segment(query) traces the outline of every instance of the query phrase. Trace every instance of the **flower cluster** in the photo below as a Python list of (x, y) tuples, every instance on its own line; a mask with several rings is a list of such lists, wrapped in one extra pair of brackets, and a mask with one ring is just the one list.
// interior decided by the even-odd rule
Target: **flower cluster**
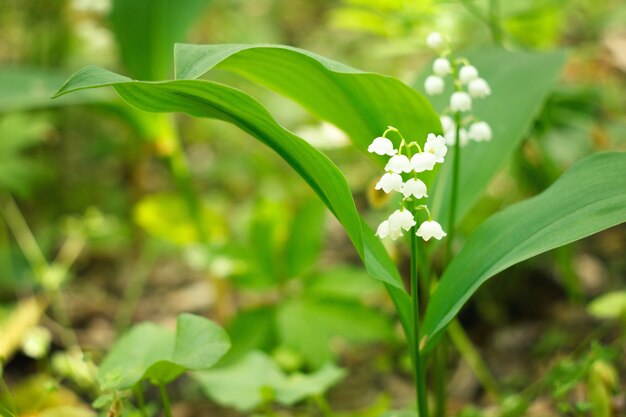
[[(427, 39), (427, 45), (438, 53), (439, 57), (433, 62), (433, 74), (427, 77), (424, 84), (425, 91), (429, 95), (437, 95), (442, 94), (445, 88), (445, 77), (450, 76), (453, 80), (455, 90), (450, 97), (449, 105), (441, 119), (445, 139), (448, 146), (456, 143), (458, 133), (460, 146), (464, 146), (471, 140), (479, 142), (492, 140), (492, 130), (486, 122), (478, 120), (473, 116), (469, 116), (462, 119), (462, 113), (471, 112), (473, 99), (485, 98), (491, 94), (490, 86), (484, 79), (480, 78), (478, 70), (465, 58), (453, 59), (450, 49), (442, 35), (437, 32), (432, 32)], [(454, 119), (445, 113), (454, 114)]]
[[(443, 163), (447, 150), (446, 142), (444, 137), (429, 133), (423, 148), (415, 141), (407, 142), (396, 128), (389, 126), (382, 136), (375, 138), (368, 148), (369, 152), (384, 156), (390, 156), (385, 168), (385, 173), (375, 185), (375, 189), (389, 193), (393, 191), (401, 193), (403, 196), (400, 209), (393, 212), (388, 219), (382, 222), (377, 229), (376, 235), (382, 238), (389, 237), (394, 240), (402, 236), (403, 231), (408, 231), (417, 224), (414, 214), (407, 206), (411, 204), (414, 210), (425, 210), (428, 216), (428, 220), (421, 223), (415, 234), (427, 241), (432, 237), (440, 239), (447, 235), (439, 224), (431, 219), (430, 213), (426, 205), (416, 205), (415, 201), (428, 197), (426, 184), (416, 176), (419, 173), (432, 170), (437, 163)], [(386, 137), (391, 131), (400, 135), (401, 141), (399, 148), (395, 148), (393, 142)]]

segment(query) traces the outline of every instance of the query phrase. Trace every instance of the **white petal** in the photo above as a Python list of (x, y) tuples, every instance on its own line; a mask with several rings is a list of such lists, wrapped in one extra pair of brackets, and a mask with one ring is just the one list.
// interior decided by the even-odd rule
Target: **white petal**
[(443, 77), (451, 73), (452, 69), (451, 64), (449, 60), (445, 58), (437, 58), (433, 63), (433, 70), (434, 74), (438, 76)]
[(403, 182), (402, 178), (399, 174), (395, 173), (385, 173), (380, 179), (375, 186), (375, 189), (378, 190), (382, 189), (386, 193), (393, 191), (401, 191)]
[(418, 172), (416, 173), (432, 170), (436, 162), (436, 158), (432, 153), (428, 152), (422, 152), (414, 155), (411, 160), (412, 167), (413, 171)]
[(445, 87), (445, 83), (444, 79), (439, 76), (435, 75), (431, 75), (426, 78), (424, 85), (425, 92), (429, 95), (437, 95), (443, 92)]
[(390, 235), (389, 234), (389, 224), (388, 220), (384, 220), (378, 227), (375, 235), (381, 238), (385, 238)]
[(463, 112), (471, 110), (472, 106), (472, 101), (471, 96), (467, 92), (461, 91), (457, 91), (452, 94), (450, 100), (450, 109), (454, 112)]
[(429, 48), (439, 51), (443, 49), (445, 46), (445, 41), (442, 35), (438, 32), (433, 32), (428, 35), (426, 42)]
[(444, 163), (444, 158), (447, 153), (446, 139), (440, 135), (429, 134), (423, 151), (433, 154), (435, 157), (435, 162), (440, 163)]
[(442, 126), (444, 133), (448, 132), (450, 130), (454, 130), (455, 128), (455, 123), (453, 119), (449, 116), (444, 115), (440, 118)]
[(469, 139), (474, 140), (478, 142), (491, 140), (492, 136), (492, 132), (489, 124), (483, 121), (479, 121), (481, 122), (476, 122), (471, 125), (470, 126), (468, 134)]
[(459, 74), (459, 79), (461, 83), (465, 84), (473, 80), (478, 78), (479, 74), (477, 68), (471, 65), (465, 65), (460, 69)]
[(387, 155), (392, 156), (397, 154), (397, 150), (395, 150), (392, 142), (387, 138), (382, 137), (378, 137), (368, 146), (368, 152), (373, 153), (380, 155)]
[(428, 197), (426, 184), (422, 181), (418, 179), (412, 178), (405, 182), (402, 189), (402, 192), (405, 198), (412, 196), (418, 199)]
[(481, 78), (477, 78), (469, 82), (468, 87), (468, 92), (472, 97), (481, 98), (485, 97), (491, 94), (491, 90), (488, 84), (485, 80)]
[(440, 224), (435, 221), (426, 221), (421, 224), (416, 232), (416, 235), (423, 238), (426, 242), (427, 241), (434, 237), (435, 239), (439, 240), (447, 235), (443, 230)]
[(390, 171), (394, 173), (411, 172), (411, 165), (410, 161), (407, 156), (403, 155), (395, 155), (390, 158), (385, 168), (386, 171)]
[(408, 231), (412, 227), (416, 225), (413, 215), (409, 210), (404, 209), (400, 209), (395, 211), (390, 215), (388, 219), (389, 223), (389, 231), (394, 230), (403, 229)]

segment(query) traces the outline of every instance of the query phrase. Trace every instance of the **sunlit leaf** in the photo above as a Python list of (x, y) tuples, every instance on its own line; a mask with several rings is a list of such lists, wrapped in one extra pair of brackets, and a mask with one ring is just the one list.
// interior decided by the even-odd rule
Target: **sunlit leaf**
[(431, 298), (424, 320), (423, 333), (427, 339), (425, 351), (432, 349), (438, 336), (482, 283), (499, 272), (519, 262), (549, 250), (577, 240), (626, 221), (626, 153), (611, 152), (594, 155), (583, 160), (569, 170), (547, 190), (535, 197), (512, 206), (492, 216), (469, 237), (462, 249), (447, 268)]
[(174, 379), (186, 370), (198, 370), (210, 368), (227, 352), (231, 345), (228, 337), (222, 329), (207, 319), (189, 314), (184, 314), (178, 317), (176, 333), (152, 323), (143, 323), (136, 326), (117, 341), (100, 366), (98, 378), (102, 386), (107, 389), (123, 389), (131, 387), (145, 378), (157, 383), (166, 383)]

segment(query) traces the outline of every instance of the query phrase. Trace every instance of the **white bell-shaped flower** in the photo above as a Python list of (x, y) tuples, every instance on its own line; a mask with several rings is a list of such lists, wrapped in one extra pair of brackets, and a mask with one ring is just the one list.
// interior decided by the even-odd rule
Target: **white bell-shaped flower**
[(472, 101), (471, 97), (467, 92), (461, 91), (457, 91), (452, 94), (450, 100), (450, 107), (451, 111), (456, 112), (465, 112), (471, 110), (472, 105)]
[(375, 235), (381, 238), (385, 238), (390, 237), (393, 241), (402, 236), (402, 229), (391, 229), (388, 220), (384, 220), (378, 227)]
[(368, 147), (368, 152), (373, 153), (380, 155), (386, 155), (391, 156), (396, 155), (398, 151), (394, 147), (392, 141), (387, 138), (383, 137), (377, 137)]
[(442, 35), (438, 32), (433, 32), (428, 35), (426, 42), (428, 47), (434, 50), (439, 51), (443, 50), (445, 47), (445, 40)]
[(488, 123), (483, 121), (479, 121), (481, 122), (476, 122), (469, 126), (468, 138), (478, 142), (491, 140), (492, 136), (492, 131)]
[(440, 224), (435, 221), (430, 220), (422, 223), (416, 232), (416, 235), (422, 238), (427, 241), (434, 237), (435, 239), (439, 240), (447, 235), (443, 230)]
[(491, 90), (488, 84), (485, 80), (481, 78), (477, 78), (469, 82), (468, 87), (468, 91), (471, 96), (477, 98), (483, 98), (491, 94)]
[(412, 170), (418, 173), (420, 172), (429, 171), (433, 169), (436, 163), (436, 158), (432, 153), (428, 152), (420, 152), (412, 156), (411, 160)]
[(460, 69), (459, 74), (459, 79), (461, 83), (466, 84), (473, 80), (477, 79), (479, 76), (478, 70), (474, 66), (470, 65), (465, 65)]
[[(456, 141), (456, 131), (455, 129), (451, 129), (445, 133), (446, 144), (447, 146), (451, 146), (455, 145)], [(463, 147), (469, 142), (467, 130), (465, 128), (461, 128), (459, 132), (460, 140), (460, 146)]]
[(445, 82), (443, 78), (439, 76), (435, 75), (431, 75), (426, 78), (424, 85), (425, 93), (431, 96), (441, 94), (444, 90), (445, 86)]
[(385, 173), (380, 179), (375, 186), (376, 191), (382, 189), (385, 193), (389, 193), (392, 191), (396, 191), (400, 192), (402, 189), (403, 182), (402, 178), (399, 174), (395, 173)]
[(449, 116), (445, 115), (440, 117), (440, 119), (442, 127), (444, 134), (451, 130), (454, 131), (456, 126), (454, 120)]
[(411, 178), (404, 183), (402, 189), (402, 193), (406, 199), (411, 196), (417, 199), (422, 199), (420, 198), (428, 197), (427, 192), (427, 188), (425, 183), (419, 179)]
[(390, 171), (398, 174), (403, 172), (407, 173), (411, 171), (412, 167), (410, 161), (407, 156), (403, 155), (395, 155), (390, 158), (385, 168), (385, 171)]
[(443, 77), (451, 73), (452, 72), (452, 68), (451, 64), (449, 60), (445, 58), (437, 58), (433, 63), (433, 70), (434, 74), (438, 76)]
[(435, 156), (435, 163), (444, 163), (444, 158), (447, 152), (446, 139), (440, 135), (430, 134), (428, 135), (426, 143), (424, 148), (425, 152), (429, 152)]
[(407, 231), (412, 227), (416, 225), (414, 217), (410, 211), (403, 208), (394, 211), (388, 218), (389, 226), (389, 231), (403, 229)]

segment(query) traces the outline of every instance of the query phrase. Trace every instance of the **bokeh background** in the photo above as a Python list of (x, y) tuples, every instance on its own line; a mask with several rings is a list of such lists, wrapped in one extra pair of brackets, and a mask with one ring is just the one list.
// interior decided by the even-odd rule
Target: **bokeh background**
[[(347, 370), (341, 382), (331, 381), (321, 389), (334, 410), (372, 416), (411, 403), (410, 362), (392, 308), (381, 286), (367, 276), (343, 231), (306, 186), (276, 154), (230, 125), (181, 115), (153, 117), (129, 108), (110, 91), (89, 92), (54, 100), (50, 98), (79, 67), (94, 64), (143, 80), (170, 79), (173, 43), (280, 43), (300, 47), (362, 69), (395, 76), (423, 91), (417, 80), (434, 57), (423, 41), (433, 29), (446, 34), (458, 50), (494, 44), (518, 51), (568, 51), (565, 69), (518, 149), (461, 226), (467, 233), (498, 209), (541, 192), (576, 161), (594, 152), (626, 148), (626, 6), (622, 1), (556, 0), (459, 1), (357, 0), (201, 0), (173, 1), (87, 0), (0, 0), (0, 249), (0, 356), (6, 357), (2, 376), (24, 416), (49, 416), (61, 404), (85, 412), (97, 395), (85, 355), (96, 363), (133, 323), (149, 320), (171, 327), (182, 311), (204, 315), (225, 326), (236, 343), (225, 363), (237, 363), (254, 351), (285, 372), (312, 372), (330, 362)], [(453, 351), (450, 355), (451, 414), (478, 415), (511, 407), (509, 393), (533, 390), (529, 415), (584, 415), (584, 392), (592, 363), (601, 358), (619, 380), (611, 386), (615, 410), (624, 410), (624, 330), (617, 323), (589, 312), (589, 303), (601, 295), (624, 288), (626, 281), (626, 229), (622, 225), (530, 260), (507, 271), (483, 286), (463, 312), (461, 321), (501, 386), (497, 396), (484, 387)], [(267, 106), (277, 120), (327, 153), (346, 174), (360, 211), (374, 224), (385, 214), (385, 200), (372, 189), (379, 170), (367, 157), (354, 149), (341, 131), (319, 121), (291, 101), (233, 75), (217, 71), (211, 78), (243, 88)], [(218, 398), (200, 382), (187, 378), (173, 386), (175, 416), (232, 415), (249, 412), (250, 406), (238, 403), (237, 387), (250, 376), (232, 374), (234, 398)], [(282, 413), (300, 415), (319, 414), (319, 394)], [(32, 356), (23, 341), (44, 327), (45, 353)], [(400, 263), (407, 260), (402, 247), (388, 247)], [(516, 107), (515, 95), (507, 106)]]

